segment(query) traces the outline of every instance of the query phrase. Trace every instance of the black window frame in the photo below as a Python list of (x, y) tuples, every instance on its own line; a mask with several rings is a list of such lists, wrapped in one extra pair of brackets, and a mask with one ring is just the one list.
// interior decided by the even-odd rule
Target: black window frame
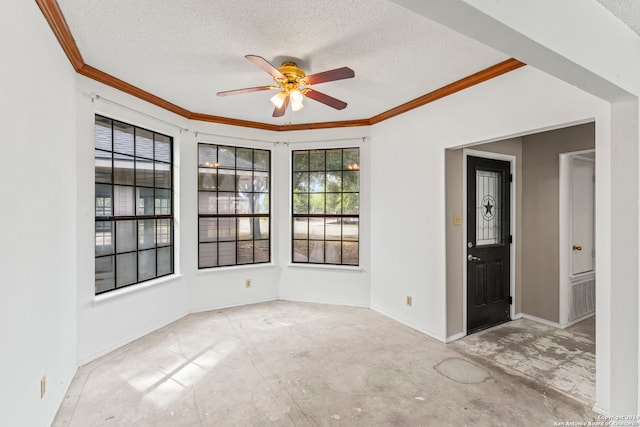
[[(272, 263), (271, 232), (272, 227), (271, 210), (272, 168), (272, 150), (261, 148), (204, 142), (199, 142), (197, 151), (198, 161), (198, 270), (266, 264)], [(222, 246), (229, 246), (233, 245), (235, 249), (232, 263), (222, 258)], [(212, 201), (215, 206), (215, 212), (203, 212), (203, 207), (206, 203), (206, 197), (213, 197)], [(258, 192), (256, 177), (266, 177), (266, 189)], [(257, 167), (256, 152), (268, 157), (264, 167)], [(245, 177), (250, 173), (251, 189), (239, 188), (243, 185), (240, 177)], [(242, 221), (249, 226), (249, 237), (242, 237), (241, 226)], [(266, 196), (266, 209), (262, 208), (260, 212), (256, 212), (262, 205), (256, 198)], [(229, 154), (220, 157), (221, 151), (225, 153), (233, 152), (233, 165), (229, 164)], [(251, 152), (251, 161), (243, 158), (237, 154)], [(201, 154), (204, 149), (215, 151), (215, 156)], [(227, 225), (235, 222), (235, 229), (220, 226), (223, 222)], [(262, 236), (265, 219), (268, 230), (266, 237)], [(207, 252), (215, 250), (215, 263)], [(233, 176), (233, 190), (229, 186), (229, 176)], [(206, 228), (205, 223), (215, 224), (215, 228)], [(220, 230), (226, 230), (228, 235), (221, 237)], [(246, 201), (250, 204), (248, 208), (240, 209)], [(248, 251), (251, 247), (251, 260), (247, 261)], [(204, 179), (215, 180), (205, 186)], [(215, 231), (215, 238), (207, 234)], [(223, 184), (221, 175), (227, 176)], [(226, 205), (226, 209), (221, 209), (221, 205)], [(265, 181), (261, 180), (263, 186)]]
[[(175, 270), (174, 169), (174, 142), (173, 137), (96, 113), (94, 120), (95, 217), (94, 222), (95, 232), (95, 295), (100, 295), (174, 274)], [(122, 215), (116, 212), (116, 188), (131, 189), (131, 212)], [(118, 265), (127, 264), (124, 257), (129, 255), (129, 262), (135, 253), (135, 279), (118, 284)], [(121, 226), (126, 230), (125, 223), (130, 227), (131, 237), (135, 234), (135, 248), (119, 251), (118, 246), (118, 231)], [(132, 153), (124, 153), (122, 141), (116, 141), (116, 128), (132, 130)], [(109, 123), (104, 129), (109, 129), (110, 141), (110, 149), (106, 148), (104, 139), (99, 142), (98, 122)], [(153, 274), (141, 271), (141, 266), (153, 250)], [(144, 200), (149, 197), (149, 190), (152, 194), (152, 213), (138, 210), (145, 209)], [(129, 163), (134, 167), (120, 170), (116, 168), (116, 160)], [(98, 241), (106, 242), (108, 236), (110, 249), (103, 249), (99, 254)], [(152, 165), (151, 172), (142, 165)], [(99, 159), (104, 161), (98, 168)], [(129, 173), (131, 177), (121, 178)], [(106, 277), (100, 274), (107, 271)], [(130, 194), (124, 190), (122, 194)], [(150, 228), (149, 221), (153, 221)]]
[[(360, 263), (360, 195), (361, 191), (360, 180), (360, 147), (337, 147), (322, 149), (314, 148), (310, 149), (292, 150), (291, 157), (291, 263), (305, 265), (325, 265), (351, 267), (359, 267)], [(341, 191), (328, 191), (327, 181), (328, 173), (334, 174), (339, 171)], [(328, 168), (327, 152), (334, 152), (341, 151), (341, 169)], [(339, 242), (340, 251), (339, 256), (339, 262), (327, 262), (327, 256), (329, 244)], [(345, 173), (357, 174), (357, 191), (344, 191)], [(340, 213), (328, 212), (327, 195), (340, 195)], [(312, 238), (311, 227), (311, 220), (323, 220), (323, 239)], [(323, 253), (322, 262), (316, 261), (311, 261), (312, 242), (322, 242)], [(312, 174), (324, 174), (323, 191), (312, 191), (311, 184), (311, 178)], [(322, 194), (324, 206), (323, 212), (313, 212), (311, 198), (315, 194)], [(340, 239), (327, 239), (327, 228), (330, 222), (340, 225)], [(345, 195), (356, 195), (356, 201), (355, 212), (344, 213), (345, 207)], [(306, 238), (296, 237), (296, 220), (307, 220)], [(311, 153), (319, 153), (324, 152), (324, 168), (313, 168)], [(297, 168), (296, 153), (307, 153), (307, 167), (303, 169)], [(345, 223), (352, 226), (355, 224), (357, 239), (345, 239)], [(355, 246), (356, 262), (345, 262), (345, 248)], [(296, 191), (297, 186), (304, 185), (300, 183), (298, 174), (308, 174), (307, 183), (307, 191)], [(347, 161), (344, 152), (357, 150), (357, 162)], [(307, 212), (304, 212), (305, 208), (303, 199), (296, 200), (296, 195), (307, 195)], [(304, 242), (306, 242), (306, 254), (296, 252), (296, 245), (304, 251)], [(302, 208), (297, 208), (295, 203), (301, 203)], [(300, 258), (307, 256), (305, 260)]]

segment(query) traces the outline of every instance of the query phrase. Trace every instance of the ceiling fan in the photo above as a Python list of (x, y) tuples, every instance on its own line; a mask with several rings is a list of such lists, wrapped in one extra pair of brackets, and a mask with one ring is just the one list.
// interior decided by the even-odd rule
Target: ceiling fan
[(302, 102), (305, 96), (341, 111), (347, 106), (345, 102), (310, 88), (309, 86), (322, 83), (355, 77), (354, 71), (348, 67), (339, 68), (307, 76), (305, 72), (293, 62), (287, 61), (277, 68), (260, 56), (254, 55), (248, 55), (244, 57), (274, 77), (275, 85), (254, 87), (218, 92), (217, 96), (226, 96), (259, 91), (272, 90), (280, 90), (271, 100), (274, 105), (273, 117), (282, 117), (290, 103), (292, 111), (300, 111), (304, 106)]

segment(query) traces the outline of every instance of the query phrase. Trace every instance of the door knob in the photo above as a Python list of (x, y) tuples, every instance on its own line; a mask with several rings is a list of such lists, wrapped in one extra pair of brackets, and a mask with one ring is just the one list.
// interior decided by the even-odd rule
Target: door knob
[(470, 254), (468, 256), (468, 260), (471, 261), (480, 261), (481, 259), (481, 258), (474, 256)]
[(582, 250), (582, 246), (580, 245), (573, 245), (572, 249), (575, 251), (580, 251)]

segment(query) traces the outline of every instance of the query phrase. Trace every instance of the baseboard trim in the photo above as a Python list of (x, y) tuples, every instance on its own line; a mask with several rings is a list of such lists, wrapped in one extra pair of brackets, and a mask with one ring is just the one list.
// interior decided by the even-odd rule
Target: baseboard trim
[(378, 307), (371, 305), (370, 309), (380, 314), (400, 323), (428, 336), (429, 337), (442, 343), (446, 343), (446, 339), (422, 328), (412, 323), (399, 318), (393, 315)]
[(446, 338), (445, 342), (448, 343), (455, 341), (464, 337), (467, 335), (465, 332), (461, 332), (457, 334), (455, 334)]
[(609, 411), (603, 409), (596, 404), (592, 408), (592, 410), (596, 413), (607, 417), (611, 415)]
[(529, 320), (559, 329), (563, 329), (559, 323), (550, 321), (545, 319), (534, 316), (528, 314), (522, 313), (522, 318)]
[(180, 319), (191, 313), (187, 312), (184, 312), (171, 320), (163, 322), (161, 324), (153, 326), (131, 336), (115, 344), (79, 360), (78, 366), (82, 366), (87, 364), (113, 351), (147, 335)]
[(233, 308), (244, 306), (248, 306), (258, 304), (276, 301), (280, 300), (277, 298), (269, 298), (259, 299), (253, 299), (249, 301), (241, 301), (223, 305), (219, 306), (204, 307), (191, 309), (188, 314), (192, 314), (224, 309)]
[(52, 413), (49, 417), (49, 421), (47, 425), (51, 425), (52, 426), (62, 405), (67, 394), (74, 377), (78, 369), (78, 366), (74, 366), (67, 375), (64, 380), (61, 388), (62, 392), (56, 398), (54, 409)]
[(564, 329), (578, 323), (582, 321), (590, 318), (594, 316), (595, 316), (595, 312), (593, 312), (574, 320), (573, 321), (564, 323), (559, 326), (563, 329)]
[(369, 304), (358, 303), (344, 302), (326, 301), (312, 300), (285, 297), (277, 299), (281, 301), (296, 302), (306, 303), (319, 304), (331, 305), (342, 306), (360, 308), (370, 308)]

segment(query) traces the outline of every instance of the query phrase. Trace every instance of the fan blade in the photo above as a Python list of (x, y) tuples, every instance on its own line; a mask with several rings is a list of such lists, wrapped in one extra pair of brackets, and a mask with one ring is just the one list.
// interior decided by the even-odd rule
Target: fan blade
[(320, 92), (311, 89), (305, 90), (305, 96), (306, 96), (316, 101), (320, 102), (329, 106), (335, 109), (341, 110), (347, 107), (347, 103), (335, 98)]
[(258, 87), (255, 87), (240, 89), (226, 91), (222, 91), (217, 93), (218, 96), (226, 96), (239, 94), (252, 92), (263, 91), (265, 90), (278, 89), (274, 86), (262, 86)]
[(280, 108), (276, 107), (273, 112), (273, 117), (280, 117), (284, 115), (288, 106), (289, 102), (289, 95), (287, 95), (281, 107)]
[(336, 69), (327, 71), (311, 75), (304, 78), (308, 85), (312, 85), (326, 82), (344, 79), (351, 78), (355, 77), (355, 72), (348, 67), (344, 67)]
[(245, 55), (246, 60), (247, 59), (271, 75), (274, 78), (285, 79), (287, 78), (270, 63), (265, 59), (259, 56), (255, 55)]

